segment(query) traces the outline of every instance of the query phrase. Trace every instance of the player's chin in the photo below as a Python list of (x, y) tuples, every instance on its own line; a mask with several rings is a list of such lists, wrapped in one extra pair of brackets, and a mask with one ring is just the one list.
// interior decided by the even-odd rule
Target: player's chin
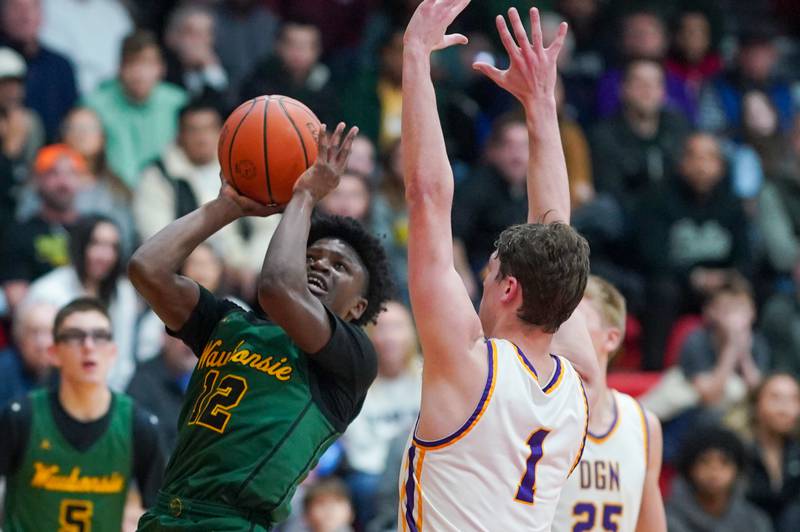
[(77, 380), (85, 384), (99, 384), (107, 381), (107, 371), (98, 367), (93, 367), (89, 368), (82, 368), (80, 372), (76, 376)]

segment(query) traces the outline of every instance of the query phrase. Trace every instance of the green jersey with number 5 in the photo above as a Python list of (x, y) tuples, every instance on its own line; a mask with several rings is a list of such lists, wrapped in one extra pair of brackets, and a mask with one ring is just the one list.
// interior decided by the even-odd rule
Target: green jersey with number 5
[(6, 519), (2, 529), (8, 532), (53, 531), (87, 532), (92, 531), (117, 530), (121, 527), (128, 486), (133, 467), (133, 402), (126, 396), (114, 393), (108, 429), (88, 450), (81, 452), (72, 446), (57, 427), (51, 409), (47, 389), (31, 392), (32, 424), (27, 446), (19, 468), (9, 477), (5, 505)]

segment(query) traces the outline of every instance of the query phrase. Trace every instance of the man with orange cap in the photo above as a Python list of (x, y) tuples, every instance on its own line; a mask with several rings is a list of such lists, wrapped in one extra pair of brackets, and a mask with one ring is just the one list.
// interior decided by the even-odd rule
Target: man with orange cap
[(80, 174), (86, 171), (86, 163), (78, 153), (62, 143), (43, 147), (37, 154), (33, 167), (32, 182), (40, 203), (39, 211), (24, 220), (19, 220), (7, 225), (0, 240), (0, 278), (8, 306), (12, 309), (25, 295), (29, 282), (57, 267), (68, 263), (67, 240), (69, 226), (79, 217), (75, 205), (75, 198), (80, 182)]

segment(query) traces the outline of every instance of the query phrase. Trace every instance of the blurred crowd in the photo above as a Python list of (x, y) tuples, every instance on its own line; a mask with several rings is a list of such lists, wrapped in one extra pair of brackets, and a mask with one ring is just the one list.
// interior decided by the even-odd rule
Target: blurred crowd
[[(408, 232), (400, 146), (403, 29), (419, 0), (1, 0), (0, 5), (0, 307), (0, 406), (32, 388), (54, 382), (48, 358), (54, 310), (81, 294), (95, 296), (108, 305), (119, 355), (108, 380), (113, 390), (126, 390), (160, 418), (165, 449), (174, 444), (178, 409), (196, 358), (183, 344), (169, 337), (126, 279), (126, 259), (140, 242), (219, 193), (217, 141), (225, 116), (241, 102), (260, 94), (282, 94), (303, 101), (328, 125), (342, 120), (360, 127), (347, 172), (319, 208), (358, 219), (379, 236), (388, 251), (399, 291), (370, 333), (380, 355), (380, 370), (361, 414), (303, 486), (288, 531), (394, 530), (399, 457), (419, 407), (420, 359), (408, 306), (406, 248)], [(671, 531), (707, 530), (725, 516), (725, 530), (800, 530), (800, 388), (800, 7), (792, 0), (740, 0), (652, 2), (632, 0), (541, 0), (546, 42), (564, 19), (571, 29), (560, 58), (559, 121), (568, 170), (574, 224), (592, 244), (592, 270), (615, 284), (626, 297), (630, 312), (624, 349), (609, 377), (611, 384), (638, 397), (664, 421), (666, 466), (663, 477)], [(453, 29), (469, 35), (470, 44), (438, 53), (433, 63), (441, 119), (456, 181), (453, 221), (457, 267), (474, 302), (480, 301), (480, 276), (499, 231), (526, 218), (527, 129), (514, 100), (470, 67), (476, 59), (505, 67), (493, 17), (511, 6), (528, 8), (529, 0), (483, 0), (468, 7)], [(220, 232), (189, 256), (182, 272), (215, 293), (253, 307), (255, 283), (276, 219), (246, 219)]]

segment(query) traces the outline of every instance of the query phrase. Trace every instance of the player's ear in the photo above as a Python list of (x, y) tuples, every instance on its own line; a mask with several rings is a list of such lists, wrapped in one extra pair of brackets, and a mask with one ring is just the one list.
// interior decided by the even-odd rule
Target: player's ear
[(117, 343), (113, 343), (108, 347), (111, 360), (115, 360), (118, 354), (118, 348), (116, 344)]
[(615, 352), (620, 346), (623, 340), (623, 336), (621, 330), (615, 327), (612, 327), (606, 330), (605, 346), (604, 347), (606, 352), (611, 353)]
[(503, 293), (501, 297), (501, 302), (511, 302), (517, 297), (517, 293), (521, 295), (521, 287), (518, 281), (514, 276), (508, 275), (502, 279), (503, 287)]
[(54, 367), (60, 367), (61, 365), (60, 356), (59, 358), (57, 344), (53, 342), (47, 349), (47, 357), (48, 363)]
[(367, 299), (363, 297), (359, 297), (347, 312), (345, 317), (345, 321), (354, 321), (358, 319), (363, 315), (366, 310), (368, 303)]

